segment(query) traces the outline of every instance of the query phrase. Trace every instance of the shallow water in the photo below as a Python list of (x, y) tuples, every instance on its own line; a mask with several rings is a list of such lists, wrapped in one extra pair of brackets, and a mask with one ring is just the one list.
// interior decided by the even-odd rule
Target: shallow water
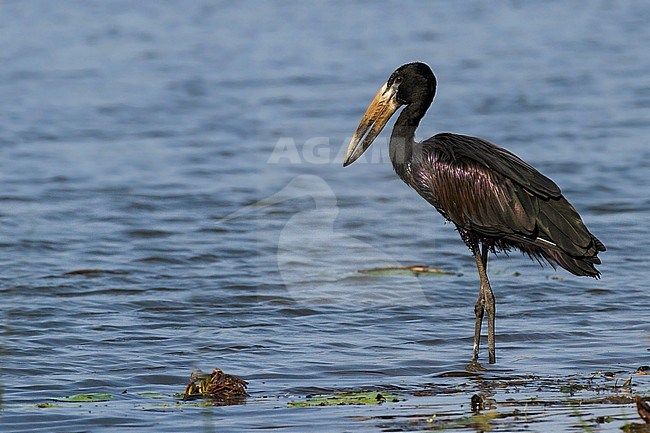
[[(481, 136), (512, 150), (555, 180), (608, 250), (603, 256), (602, 280), (579, 278), (532, 263), (516, 254), (489, 262), (497, 303), (497, 363), (486, 375), (567, 377), (607, 370), (632, 371), (650, 361), (650, 332), (645, 247), (648, 242), (650, 145), (649, 6), (643, 2), (523, 2), (494, 4), (450, 2), (434, 7), (414, 2), (331, 3), (239, 2), (68, 2), (53, 9), (48, 2), (3, 2), (0, 8), (0, 100), (0, 325), (0, 430), (97, 431), (126, 427), (142, 431), (216, 431), (267, 428), (290, 431), (318, 428), (339, 431), (405, 428), (380, 416), (449, 410), (468, 411), (469, 396), (482, 385), (470, 385), (465, 396), (410, 398), (404, 403), (365, 408), (286, 409), (287, 401), (321, 390), (396, 387), (405, 391), (450, 383), (438, 375), (463, 370), (472, 353), (473, 307), (479, 286), (472, 258), (451, 226), (394, 175), (386, 153), (386, 132), (372, 147), (365, 161), (341, 168), (341, 150), (377, 89), (398, 65), (416, 59), (430, 63), (439, 78), (439, 95), (419, 131), (421, 138), (446, 130)], [(242, 406), (196, 409), (145, 410), (151, 402), (137, 396), (140, 391), (170, 395), (182, 391), (193, 368), (218, 368), (249, 380), (250, 403)], [(449, 271), (453, 275), (388, 277), (359, 274), (357, 269), (422, 263)], [(104, 392), (113, 395), (111, 402), (42, 410), (35, 405), (82, 392)], [(580, 427), (570, 412), (527, 429)], [(633, 404), (608, 409), (615, 415), (635, 416)], [(648, 384), (641, 381), (636, 391), (647, 392)]]

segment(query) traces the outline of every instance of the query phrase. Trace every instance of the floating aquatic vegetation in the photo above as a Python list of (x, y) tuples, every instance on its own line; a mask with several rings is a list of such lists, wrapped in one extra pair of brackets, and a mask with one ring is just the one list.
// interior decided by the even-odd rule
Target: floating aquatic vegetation
[(649, 400), (645, 400), (640, 397), (637, 397), (636, 402), (637, 410), (640, 416), (646, 423), (650, 424), (650, 402)]
[(412, 265), (408, 266), (392, 266), (364, 269), (357, 271), (364, 274), (382, 276), (411, 274), (420, 275), (424, 274), (433, 275), (454, 275), (454, 273), (435, 268), (430, 267), (426, 265)]
[(190, 381), (182, 395), (183, 400), (191, 400), (199, 398), (210, 399), (217, 403), (226, 405), (233, 404), (240, 404), (248, 395), (246, 388), (248, 383), (244, 380), (236, 376), (230, 375), (215, 367), (212, 373), (205, 374), (200, 370), (193, 371), (190, 377)]
[(513, 412), (509, 414), (500, 413), (495, 410), (492, 410), (484, 413), (478, 413), (468, 416), (463, 416), (455, 419), (450, 417), (433, 415), (425, 421), (432, 426), (426, 426), (426, 430), (442, 430), (465, 429), (469, 429), (477, 431), (489, 431), (493, 429), (491, 422), (498, 418), (516, 417), (516, 413)]
[(478, 394), (474, 394), (471, 399), (471, 408), (472, 412), (479, 412), (486, 409), (486, 405), (485, 399), (482, 395)]
[(376, 405), (388, 402), (396, 402), (402, 400), (397, 396), (389, 393), (372, 391), (362, 391), (358, 392), (344, 392), (329, 394), (308, 395), (305, 401), (296, 401), (288, 403), (288, 407), (312, 407), (331, 406), (354, 405)]
[(455, 431), (564, 431), (571, 429), (578, 431), (613, 431), (617, 429), (635, 433), (650, 433), (650, 376), (638, 375), (636, 369), (620, 370), (602, 370), (586, 374), (548, 377), (531, 375), (516, 375), (501, 371), (489, 371), (480, 374), (457, 371), (439, 374), (423, 384), (403, 387), (375, 384), (365, 388), (321, 389), (315, 394), (288, 396), (286, 390), (247, 398), (246, 381), (217, 369), (209, 373), (193, 372), (185, 393), (173, 395), (145, 390), (121, 395), (96, 393), (72, 395), (36, 404), (23, 405), (27, 411), (52, 411), (63, 410), (85, 412), (96, 406), (118, 411), (126, 405), (133, 405), (136, 409), (149, 412), (202, 411), (207, 407), (252, 403), (255, 410), (294, 408), (298, 411), (327, 406), (327, 411), (337, 411), (336, 407), (345, 407), (343, 416), (389, 431), (428, 431), (432, 430)]
[(110, 394), (104, 393), (88, 393), (84, 394), (79, 394), (58, 398), (53, 399), (58, 402), (82, 403), (99, 402), (110, 401), (112, 398)]
[(645, 400), (644, 398), (637, 396), (636, 399), (636, 407), (639, 415), (646, 423), (627, 423), (622, 426), (621, 429), (622, 430), (629, 433), (650, 433), (650, 400)]
[(39, 403), (35, 405), (39, 408), (61, 408), (65, 407), (65, 406), (53, 403)]
[(151, 399), (163, 399), (168, 398), (168, 396), (157, 392), (140, 392), (135, 395)]

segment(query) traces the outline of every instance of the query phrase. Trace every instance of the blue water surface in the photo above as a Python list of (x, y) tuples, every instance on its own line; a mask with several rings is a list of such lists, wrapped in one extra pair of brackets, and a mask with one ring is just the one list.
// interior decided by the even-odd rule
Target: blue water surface
[[(444, 130), (480, 136), (508, 148), (555, 180), (608, 250), (602, 257), (602, 280), (580, 278), (539, 265), (515, 253), (490, 260), (490, 273), (497, 300), (497, 364), (487, 374), (563, 377), (605, 370), (631, 370), (650, 362), (649, 277), (646, 254), (650, 208), (647, 173), (650, 166), (650, 6), (645, 2), (520, 1), (516, 2), (287, 2), (281, 1), (55, 2), (44, 1), (4, 1), (0, 5), (0, 350), (0, 431), (240, 431), (252, 429), (351, 431), (392, 429), (381, 417), (399, 410), (418, 413), (415, 402), (366, 408), (290, 409), (286, 403), (315, 392), (370, 388), (412, 390), (440, 382), (440, 374), (463, 371), (471, 356), (477, 279), (473, 258), (452, 227), (395, 176), (387, 156), (385, 131), (362, 160), (343, 170), (342, 153), (368, 103), (396, 66), (416, 59), (429, 63), (438, 77), (438, 96), (418, 132), (422, 139)], [(209, 371), (216, 367), (250, 381), (248, 405), (196, 409), (175, 404), (194, 368)], [(440, 276), (359, 274), (360, 269), (423, 263), (450, 272)], [(109, 402), (44, 409), (36, 405), (91, 391), (111, 394)], [(558, 426), (530, 425), (544, 432), (576, 424), (568, 415)], [(152, 392), (167, 396), (162, 402), (142, 396)], [(449, 403), (433, 399), (427, 412)]]

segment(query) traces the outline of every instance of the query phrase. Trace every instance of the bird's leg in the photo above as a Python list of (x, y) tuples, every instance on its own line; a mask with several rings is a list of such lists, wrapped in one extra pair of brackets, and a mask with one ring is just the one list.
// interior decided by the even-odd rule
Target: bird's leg
[(496, 313), (495, 298), (487, 275), (488, 253), (488, 247), (484, 243), (482, 246), (482, 267), (479, 265), (479, 273), (481, 281), (481, 291), (484, 297), (484, 307), (487, 314), (488, 326), (488, 339), (489, 361), (490, 365), (496, 363), (495, 334), (495, 317)]
[(475, 306), (475, 330), (473, 352), (473, 356), (472, 360), (475, 362), (478, 361), (479, 348), (480, 342), (481, 331), (482, 323), (484, 315), (485, 301), (483, 294), (482, 287), (479, 292), (478, 298), (477, 302)]
[[(473, 362), (477, 362), (478, 360), (481, 332), (482, 323), (484, 315), (485, 307), (484, 285), (481, 280), (478, 298), (477, 302), (475, 306), (475, 330), (473, 352)], [(482, 261), (478, 247), (477, 247), (474, 253), (477, 264)]]
[(473, 360), (477, 362), (480, 339), (481, 325), (484, 313), (487, 313), (488, 327), (488, 340), (489, 362), (492, 364), (496, 362), (495, 347), (495, 300), (487, 275), (487, 269), (488, 247), (483, 243), (481, 250), (477, 247), (474, 252), (475, 259), (480, 279), (480, 291), (475, 310), (476, 319), (475, 326), (474, 351)]

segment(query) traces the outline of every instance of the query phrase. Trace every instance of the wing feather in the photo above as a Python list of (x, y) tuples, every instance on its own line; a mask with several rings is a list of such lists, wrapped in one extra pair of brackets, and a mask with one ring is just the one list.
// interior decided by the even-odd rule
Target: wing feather
[(431, 145), (443, 151), (453, 159), (459, 159), (470, 160), (510, 178), (533, 193), (544, 198), (561, 197), (561, 190), (553, 181), (511, 152), (492, 143), (477, 137), (448, 133), (441, 133), (422, 143), (424, 147)]
[(495, 240), (499, 245), (514, 246), (531, 255), (545, 259), (577, 274), (597, 276), (598, 272), (592, 265), (599, 262), (597, 254), (605, 249), (603, 244), (588, 231), (574, 207), (565, 199), (555, 183), (515, 155), (482, 139), (460, 135), (446, 133), (439, 134), (420, 144), (420, 149), (411, 164), (411, 185), (429, 202), (462, 231), (481, 238)]

